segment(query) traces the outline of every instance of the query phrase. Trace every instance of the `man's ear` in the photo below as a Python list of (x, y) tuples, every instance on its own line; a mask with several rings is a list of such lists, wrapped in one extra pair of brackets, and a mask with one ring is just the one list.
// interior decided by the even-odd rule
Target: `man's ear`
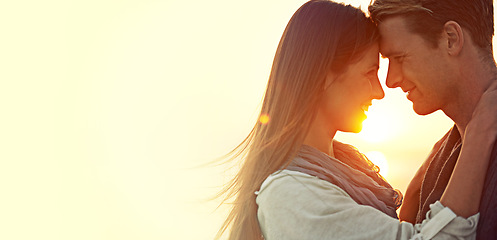
[(460, 53), (463, 47), (464, 43), (464, 33), (461, 27), (457, 22), (453, 21), (449, 21), (444, 24), (442, 35), (443, 33), (443, 39), (447, 41), (445, 46), (449, 55), (456, 56)]

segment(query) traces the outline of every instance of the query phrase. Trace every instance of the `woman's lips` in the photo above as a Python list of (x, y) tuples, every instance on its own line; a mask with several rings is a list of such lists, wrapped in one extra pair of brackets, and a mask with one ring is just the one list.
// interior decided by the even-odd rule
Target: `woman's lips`
[(370, 103), (366, 103), (365, 105), (364, 103), (361, 107), (364, 112), (367, 112), (369, 108), (372, 104)]

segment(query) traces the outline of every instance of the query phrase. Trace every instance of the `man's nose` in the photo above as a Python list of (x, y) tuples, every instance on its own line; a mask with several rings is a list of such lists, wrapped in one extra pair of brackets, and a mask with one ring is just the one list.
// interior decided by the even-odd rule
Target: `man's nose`
[(393, 63), (390, 59), (389, 64), (388, 71), (386, 79), (386, 85), (390, 88), (395, 88), (400, 87), (400, 83), (402, 82), (402, 76), (400, 66), (399, 64)]

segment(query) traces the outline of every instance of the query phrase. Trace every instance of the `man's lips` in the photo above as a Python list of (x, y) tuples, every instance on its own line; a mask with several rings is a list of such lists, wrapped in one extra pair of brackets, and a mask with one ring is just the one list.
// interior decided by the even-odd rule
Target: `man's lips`
[(402, 88), (403, 92), (408, 93), (414, 89), (416, 88), (414, 87), (413, 87), (406, 89), (407, 88)]
[(411, 96), (413, 92), (416, 88), (417, 87), (413, 87), (408, 89), (402, 88), (402, 89), (406, 94), (408, 99), (411, 100), (410, 96)]

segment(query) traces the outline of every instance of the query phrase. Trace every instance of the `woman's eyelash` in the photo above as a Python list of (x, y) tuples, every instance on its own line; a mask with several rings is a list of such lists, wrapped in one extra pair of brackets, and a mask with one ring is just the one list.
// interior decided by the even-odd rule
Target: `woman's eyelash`
[(368, 72), (367, 73), (368, 75), (375, 74), (375, 76), (378, 72), (378, 69), (373, 69)]
[(401, 55), (393, 57), (394, 60), (397, 61), (402, 61), (404, 59), (405, 55)]

